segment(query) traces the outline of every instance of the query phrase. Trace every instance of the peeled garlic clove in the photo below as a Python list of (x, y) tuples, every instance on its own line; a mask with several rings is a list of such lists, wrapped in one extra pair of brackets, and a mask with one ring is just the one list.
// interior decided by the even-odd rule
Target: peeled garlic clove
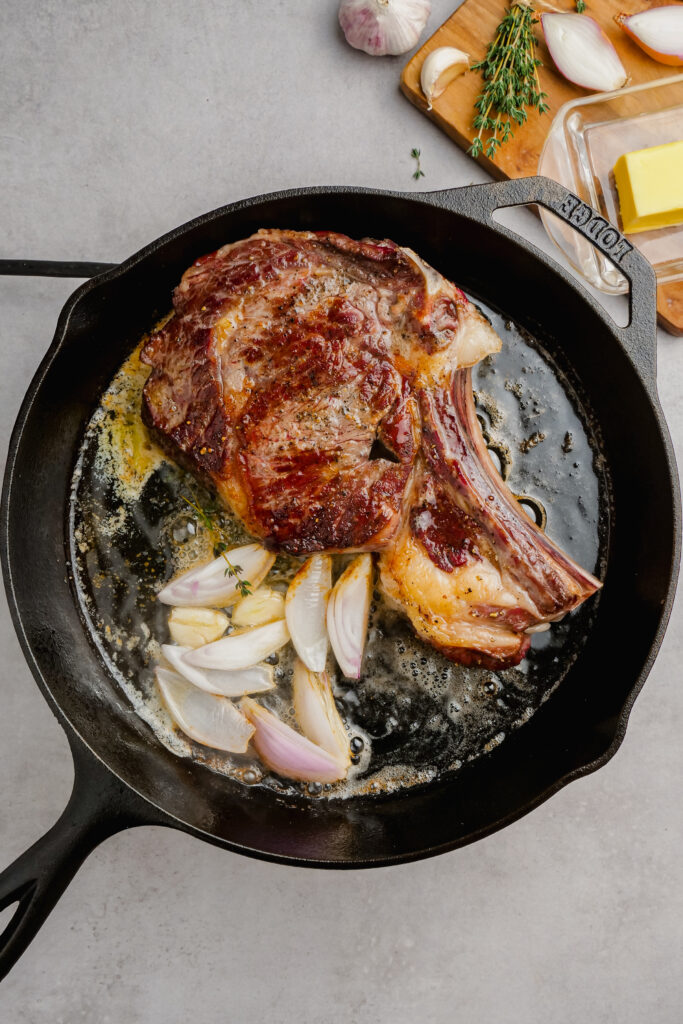
[(286, 623), (281, 620), (263, 626), (230, 635), (212, 643), (188, 652), (183, 656), (186, 663), (204, 669), (215, 669), (231, 671), (252, 667), (284, 646), (290, 639)]
[(244, 598), (236, 605), (232, 614), (232, 624), (241, 627), (249, 627), (256, 626), (280, 619), (285, 618), (285, 608), (284, 595), (268, 587), (262, 586)]
[(164, 587), (157, 596), (162, 603), (179, 606), (229, 607), (236, 601), (239, 595), (238, 583), (249, 582), (252, 590), (258, 586), (266, 576), (276, 557), (258, 544), (249, 544), (225, 552), (230, 564), (238, 570), (238, 575), (229, 575), (229, 567), (223, 555), (209, 563), (190, 570), (177, 577)]
[(567, 79), (584, 88), (596, 91), (613, 91), (621, 88), (626, 84), (628, 76), (612, 43), (595, 20), (587, 15), (575, 13), (544, 13), (540, 16), (547, 46), (558, 71)]
[(348, 769), (350, 762), (350, 752), (349, 741), (336, 705), (329, 678), (327, 673), (313, 673), (298, 658), (294, 668), (292, 683), (294, 708), (297, 720), (305, 736), (337, 759)]
[(253, 745), (266, 765), (283, 776), (301, 781), (328, 783), (336, 782), (345, 777), (348, 768), (342, 762), (281, 721), (277, 717), (246, 696), (241, 702), (241, 709), (254, 727)]
[(420, 82), (422, 90), (428, 102), (428, 109), (432, 109), (432, 102), (442, 94), (451, 82), (469, 68), (469, 55), (456, 48), (447, 46), (435, 49), (426, 57), (422, 65), (420, 75)]
[(412, 49), (416, 44), (425, 26), (431, 10), (431, 0), (341, 0), (339, 11), (339, 22), (347, 41), (350, 45), (371, 55), (397, 55)]
[(193, 648), (201, 646), (219, 639), (228, 627), (229, 621), (227, 616), (223, 612), (204, 607), (191, 607), (174, 607), (170, 614), (168, 622), (170, 635), (175, 643), (188, 648)]
[(237, 753), (245, 753), (254, 728), (232, 702), (222, 697), (215, 696), (197, 689), (175, 672), (162, 668), (156, 668), (156, 679), (164, 702), (174, 722), (185, 734), (199, 743), (217, 749)]
[(679, 5), (668, 5), (650, 9), (631, 15), (622, 13), (615, 15), (615, 21), (636, 43), (645, 52), (656, 61), (664, 64), (678, 66), (683, 65), (683, 7)]
[(264, 692), (274, 687), (274, 674), (271, 666), (259, 664), (252, 667), (233, 671), (202, 669), (189, 664), (184, 658), (193, 648), (180, 646), (162, 645), (161, 649), (165, 658), (174, 670), (195, 686), (207, 692), (230, 698), (240, 697), (246, 694)]
[(297, 653), (306, 666), (313, 671), (323, 671), (326, 663), (328, 641), (325, 622), (327, 603), (331, 587), (331, 559), (329, 555), (316, 554), (309, 558), (293, 579), (288, 589), (285, 601), (285, 615), (291, 638)]
[(371, 554), (361, 554), (351, 563), (337, 581), (329, 600), (327, 614), (327, 625), (330, 642), (337, 661), (344, 675), (349, 678), (360, 679), (362, 660), (367, 633), (373, 573), (372, 558)]

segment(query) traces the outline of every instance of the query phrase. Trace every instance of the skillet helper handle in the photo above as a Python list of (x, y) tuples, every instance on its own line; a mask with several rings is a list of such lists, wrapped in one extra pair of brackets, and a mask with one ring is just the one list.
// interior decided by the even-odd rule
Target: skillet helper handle
[(493, 222), (493, 214), (498, 209), (519, 205), (538, 204), (555, 214), (577, 231), (618, 267), (630, 284), (629, 306), (630, 318), (627, 328), (617, 328), (625, 348), (646, 383), (656, 386), (656, 277), (651, 264), (613, 225), (564, 186), (542, 175), (482, 185), (476, 188), (477, 198), (481, 200), (485, 219), (499, 232), (512, 235), (504, 226)]
[(75, 738), (72, 742), (75, 772), (74, 786), (66, 809), (53, 827), (0, 874), (0, 911), (18, 902), (15, 912), (0, 937), (0, 980), (5, 977), (33, 939), (82, 863), (100, 842), (123, 829), (152, 819), (136, 814), (133, 795)]

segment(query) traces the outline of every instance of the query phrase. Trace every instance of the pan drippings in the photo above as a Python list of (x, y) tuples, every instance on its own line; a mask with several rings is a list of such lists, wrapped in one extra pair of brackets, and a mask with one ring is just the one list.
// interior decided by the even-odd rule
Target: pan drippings
[[(328, 664), (340, 710), (350, 733), (353, 764), (347, 781), (333, 786), (294, 783), (269, 774), (257, 758), (223, 754), (195, 744), (175, 729), (159, 700), (152, 673), (162, 643), (168, 642), (167, 609), (154, 595), (171, 576), (212, 553), (212, 541), (182, 496), (210, 504), (211, 496), (188, 474), (167, 460), (149, 436), (139, 417), (141, 389), (147, 373), (135, 352), (118, 373), (93, 416), (84, 437), (72, 485), (71, 520), (72, 563), (79, 602), (93, 641), (125, 694), (162, 743), (182, 757), (190, 757), (249, 786), (264, 785), (280, 793), (340, 797), (380, 793), (428, 782), (495, 748), (513, 730), (528, 720), (564, 677), (577, 656), (596, 613), (598, 594), (548, 631), (534, 635), (530, 653), (519, 667), (496, 672), (456, 665), (417, 638), (406, 620), (386, 606), (378, 590), (374, 595), (363, 678), (353, 684), (340, 677), (331, 656)], [(547, 517), (547, 533), (581, 565), (604, 577), (609, 515), (609, 485), (596, 431), (576, 390), (531, 337), (478, 301), (503, 340), (502, 352), (486, 359), (473, 370), (477, 409), (487, 442), (512, 492), (529, 499), (528, 512)], [(293, 658), (290, 645), (273, 657), (278, 688), (258, 699), (286, 721), (292, 721), (290, 677)], [(284, 591), (298, 563), (285, 557), (277, 559), (267, 583)], [(231, 543), (247, 539), (242, 526), (230, 513), (222, 513), (222, 526)], [(335, 556), (335, 573), (349, 560), (344, 556)]]

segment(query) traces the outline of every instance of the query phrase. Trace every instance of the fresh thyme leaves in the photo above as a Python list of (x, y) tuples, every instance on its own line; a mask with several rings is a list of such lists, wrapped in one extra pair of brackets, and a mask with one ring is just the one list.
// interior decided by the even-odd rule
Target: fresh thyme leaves
[(214, 532), (215, 528), (213, 518), (215, 514), (213, 510), (206, 509), (199, 505), (198, 500), (192, 501), (183, 495), (180, 496), (182, 500), (193, 509), (198, 519), (209, 531)]
[(412, 175), (415, 180), (419, 180), (420, 177), (425, 177), (425, 173), (421, 168), (420, 160), (421, 152), (419, 148), (413, 148), (411, 151), (411, 157), (416, 160), (417, 164), (416, 168)]
[[(545, 101), (546, 93), (541, 92), (538, 74), (541, 61), (536, 58), (536, 42), (532, 27), (538, 23), (532, 5), (526, 0), (514, 0), (498, 28), (495, 39), (489, 44), (486, 57), (472, 65), (472, 69), (481, 71), (485, 84), (474, 105), (478, 112), (473, 121), (473, 126), (478, 132), (467, 152), (476, 159), (483, 153), (493, 160), (498, 149), (514, 135), (513, 126), (523, 125), (527, 119), (527, 108), (536, 107), (541, 115), (550, 108)], [(491, 133), (485, 142), (482, 136), (485, 132)]]
[[(224, 575), (235, 578), (235, 586), (241, 596), (245, 597), (253, 591), (250, 581), (241, 579), (242, 567), (231, 563), (226, 553), (229, 545), (223, 540), (218, 540), (214, 545), (214, 557), (222, 556), (226, 563)], [(198, 520), (213, 536), (220, 535), (220, 527), (216, 522), (216, 510), (202, 507), (197, 499), (193, 501), (181, 495), (183, 501), (193, 509)]]
[(586, 9), (586, 3), (582, 0), (576, 0), (575, 8), (577, 13), (584, 13)]

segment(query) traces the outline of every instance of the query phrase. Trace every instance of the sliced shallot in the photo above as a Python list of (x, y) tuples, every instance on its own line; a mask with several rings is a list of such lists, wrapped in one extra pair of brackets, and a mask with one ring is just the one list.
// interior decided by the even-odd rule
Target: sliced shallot
[(319, 672), (325, 669), (328, 639), (325, 625), (326, 611), (331, 585), (331, 559), (329, 555), (315, 554), (307, 560), (291, 582), (286, 595), (285, 608), (286, 619), (292, 641), (297, 653), (306, 666), (313, 671)]
[(651, 57), (662, 64), (679, 66), (683, 64), (683, 6), (678, 4), (651, 8), (631, 15), (622, 13), (615, 15), (614, 21)]
[(175, 724), (189, 737), (206, 746), (235, 753), (244, 753), (255, 728), (230, 700), (199, 690), (173, 671), (158, 667), (156, 671), (156, 678), (164, 702)]
[(320, 673), (313, 673), (297, 658), (293, 674), (293, 703), (297, 720), (305, 736), (337, 759), (348, 768), (350, 764), (350, 752), (349, 741), (336, 705), (330, 681), (326, 672)]
[(265, 578), (276, 557), (258, 544), (248, 544), (225, 553), (231, 565), (237, 570), (237, 574), (230, 575), (230, 568), (223, 556), (197, 568), (192, 569), (175, 578), (160, 591), (158, 598), (162, 603), (179, 606), (227, 607), (235, 602), (239, 594), (238, 584), (248, 582), (253, 590)]
[(262, 760), (273, 770), (286, 777), (302, 781), (326, 783), (336, 782), (345, 777), (348, 767), (338, 759), (281, 721), (277, 717), (247, 696), (240, 703), (241, 709), (254, 727), (253, 743)]
[(564, 77), (581, 87), (595, 91), (613, 91), (621, 88), (626, 84), (628, 76), (612, 43), (597, 22), (587, 15), (575, 13), (542, 13), (541, 20), (547, 47), (558, 70)]
[(236, 626), (247, 627), (262, 625), (285, 617), (284, 595), (268, 587), (260, 586), (252, 593), (240, 600), (234, 609), (232, 616), (232, 624)]
[(210, 669), (202, 669), (187, 662), (184, 657), (193, 648), (173, 645), (162, 645), (162, 653), (173, 669), (194, 685), (207, 692), (230, 698), (239, 697), (252, 693), (266, 692), (274, 687), (274, 674), (271, 666), (259, 664), (252, 667), (233, 671)]
[(217, 641), (186, 653), (183, 658), (187, 664), (205, 669), (215, 669), (231, 671), (249, 668), (273, 654), (289, 641), (289, 632), (284, 619), (255, 628), (234, 633)]
[(362, 554), (352, 561), (337, 581), (330, 596), (327, 612), (327, 627), (331, 645), (339, 666), (346, 677), (356, 679), (360, 678), (362, 661), (367, 632), (373, 573), (371, 554)]

